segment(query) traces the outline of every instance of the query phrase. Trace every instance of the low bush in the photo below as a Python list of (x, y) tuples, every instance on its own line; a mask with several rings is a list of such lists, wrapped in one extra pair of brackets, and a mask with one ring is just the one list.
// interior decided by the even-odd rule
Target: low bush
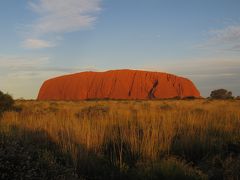
[(210, 95), (211, 98), (214, 99), (233, 99), (232, 92), (230, 91), (225, 90), (227, 89), (219, 89), (212, 91)]
[(13, 108), (14, 102), (13, 98), (8, 94), (4, 94), (4, 93), (0, 91), (0, 115), (5, 111), (11, 110)]

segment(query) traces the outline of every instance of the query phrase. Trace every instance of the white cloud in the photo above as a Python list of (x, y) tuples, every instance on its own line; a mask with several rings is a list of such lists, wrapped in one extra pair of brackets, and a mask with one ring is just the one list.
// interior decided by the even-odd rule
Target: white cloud
[(208, 37), (207, 41), (199, 46), (199, 47), (209, 49), (207, 48), (212, 48), (217, 50), (226, 51), (233, 51), (240, 52), (240, 25), (236, 25), (230, 25), (226, 27), (221, 29), (217, 29), (211, 30), (208, 32)]
[(52, 33), (50, 32), (59, 33), (64, 32), (75, 31), (92, 25), (96, 19), (95, 13), (100, 10), (100, 0), (49, 0), (39, 0), (38, 3), (33, 3), (31, 0), (30, 6), (33, 11), (40, 15), (40, 18), (34, 24), (34, 28), (35, 32), (40, 33)]
[(216, 41), (223, 42), (231, 42), (235, 41), (234, 42), (238, 41), (239, 43), (240, 37), (240, 25), (232, 25), (234, 26), (229, 26), (223, 29), (213, 30), (209, 32), (213, 35), (213, 38), (212, 39)]
[(51, 42), (39, 39), (27, 39), (23, 42), (22, 46), (25, 48), (32, 49), (39, 49), (44, 48), (53, 47), (56, 45)]
[(76, 31), (78, 31), (82, 29), (91, 27), (97, 19), (97, 12), (101, 11), (100, 4), (101, 0), (35, 0), (37, 1), (30, 0), (29, 5), (30, 9), (38, 15), (38, 18), (29, 26), (25, 26), (30, 29), (28, 34), (28, 38), (24, 42), (24, 47), (29, 48), (41, 48), (52, 47), (54, 44), (48, 41), (41, 40), (44, 35), (52, 34), (50, 35), (58, 36), (61, 34)]

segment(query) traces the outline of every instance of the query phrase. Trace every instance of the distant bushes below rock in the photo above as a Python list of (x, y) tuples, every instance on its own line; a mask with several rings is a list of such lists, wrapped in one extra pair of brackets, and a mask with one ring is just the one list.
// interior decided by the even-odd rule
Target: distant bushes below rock
[(211, 98), (214, 99), (232, 99), (235, 97), (232, 96), (232, 92), (230, 91), (225, 90), (227, 89), (216, 89), (218, 90), (213, 90), (210, 95)]
[(219, 89), (211, 91), (210, 97), (207, 98), (210, 99), (221, 99), (219, 100), (223, 99), (225, 100), (227, 99), (231, 99), (240, 100), (240, 96), (233, 97), (235, 96), (232, 95), (232, 92), (225, 89)]

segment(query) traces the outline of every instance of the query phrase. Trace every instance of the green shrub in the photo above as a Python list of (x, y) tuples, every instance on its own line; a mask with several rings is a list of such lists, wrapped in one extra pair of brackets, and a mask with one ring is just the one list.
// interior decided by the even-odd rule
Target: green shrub
[(211, 98), (214, 99), (233, 99), (232, 92), (230, 91), (228, 91), (224, 89), (219, 89), (212, 91), (210, 95)]
[(8, 94), (4, 94), (4, 93), (0, 91), (0, 114), (4, 112), (5, 111), (7, 111), (13, 108), (14, 101), (12, 97)]

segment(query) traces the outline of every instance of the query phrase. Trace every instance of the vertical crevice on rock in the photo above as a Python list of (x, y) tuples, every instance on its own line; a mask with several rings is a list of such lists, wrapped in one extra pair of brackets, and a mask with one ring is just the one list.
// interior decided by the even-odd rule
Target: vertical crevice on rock
[(169, 73), (168, 75), (167, 73), (167, 81), (170, 81), (170, 77), (171, 78)]
[(136, 74), (138, 72), (135, 72), (133, 78), (131, 86), (129, 91), (128, 94), (129, 98), (131, 95), (132, 91), (135, 80)]
[(150, 90), (148, 94), (149, 99), (154, 99), (155, 97), (154, 92), (155, 94), (156, 88), (158, 85), (158, 80), (155, 80), (153, 84), (153, 86)]
[(173, 81), (172, 79), (173, 87), (175, 87), (175, 84), (177, 80), (175, 75), (174, 77), (173, 75)]
[(148, 72), (146, 72), (144, 81), (144, 83), (145, 81), (144, 88), (145, 93), (148, 93), (147, 84), (146, 82), (148, 82), (147, 76), (149, 75)]
[(183, 96), (183, 88), (181, 84), (180, 83), (178, 84), (177, 93), (179, 98), (182, 98)]
[(117, 80), (117, 76), (118, 75), (114, 76), (114, 79), (112, 85), (111, 83), (111, 88), (109, 94), (108, 93), (108, 98), (111, 98), (111, 95), (114, 91), (115, 86), (116, 88)]

